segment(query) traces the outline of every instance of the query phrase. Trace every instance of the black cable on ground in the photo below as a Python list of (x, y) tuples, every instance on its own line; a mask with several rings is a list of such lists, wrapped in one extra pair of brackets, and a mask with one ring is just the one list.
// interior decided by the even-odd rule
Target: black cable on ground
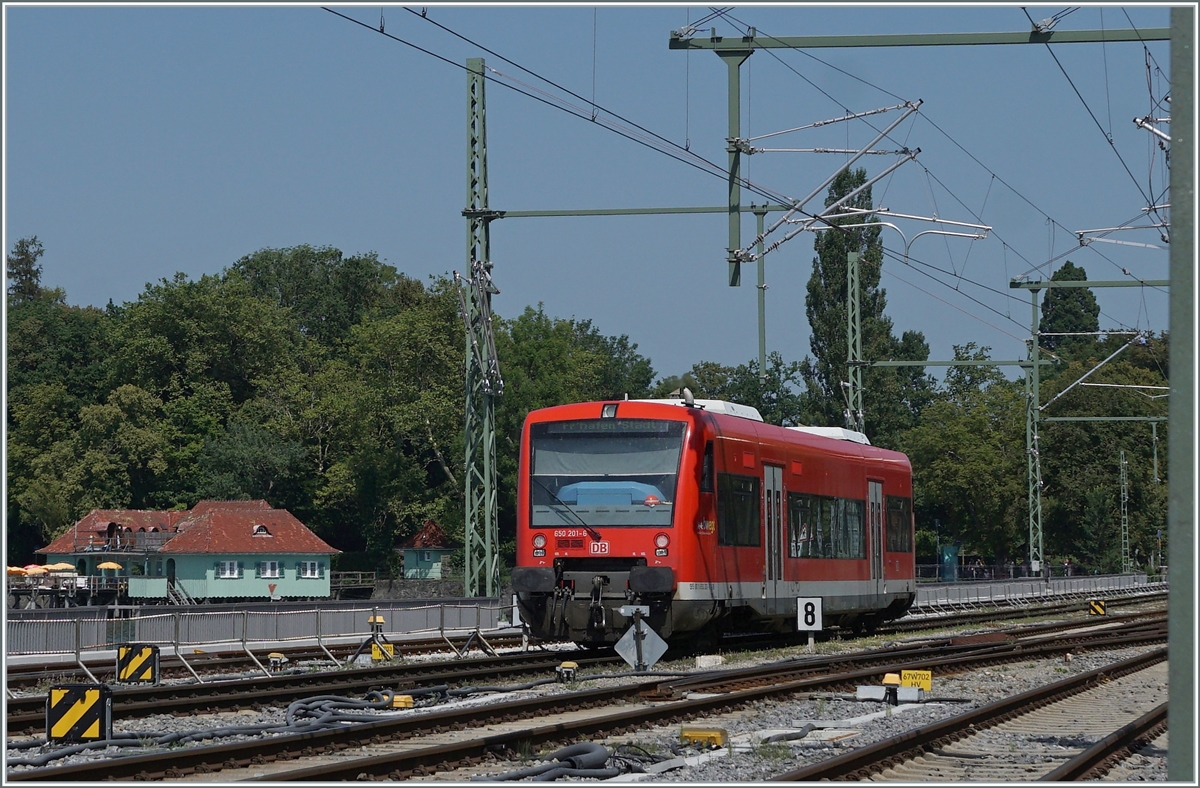
[(582, 742), (558, 750), (542, 757), (543, 763), (523, 769), (495, 776), (472, 778), (476, 782), (511, 781), (531, 778), (537, 781), (550, 781), (562, 776), (587, 777), (605, 779), (617, 776), (621, 773), (619, 769), (605, 768), (610, 755), (608, 748), (591, 742)]

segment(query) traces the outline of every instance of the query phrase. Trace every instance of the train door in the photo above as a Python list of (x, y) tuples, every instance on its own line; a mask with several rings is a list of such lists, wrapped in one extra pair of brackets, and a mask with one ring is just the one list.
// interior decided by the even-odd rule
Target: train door
[(873, 594), (884, 594), (883, 556), (883, 499), (882, 482), (869, 480), (868, 510), (867, 514), (868, 536), (868, 548)]
[(785, 542), (782, 501), (783, 497), (783, 476), (781, 467), (764, 464), (763, 495), (764, 518), (766, 535), (763, 596), (769, 613), (776, 613), (783, 577), (783, 546)]

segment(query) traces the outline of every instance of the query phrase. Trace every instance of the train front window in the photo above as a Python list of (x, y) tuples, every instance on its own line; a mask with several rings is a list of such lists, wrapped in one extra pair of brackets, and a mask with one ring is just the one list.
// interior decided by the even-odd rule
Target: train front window
[(533, 424), (531, 428), (531, 526), (565, 528), (617, 526), (671, 527), (685, 424), (681, 422), (638, 419), (600, 419)]

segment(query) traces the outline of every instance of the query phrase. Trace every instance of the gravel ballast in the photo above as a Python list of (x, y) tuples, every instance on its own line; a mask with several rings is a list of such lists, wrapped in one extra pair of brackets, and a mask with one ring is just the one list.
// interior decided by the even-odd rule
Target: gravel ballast
[[(618, 779), (625, 781), (714, 783), (759, 781), (966, 711), (1145, 652), (1153, 647), (1139, 647), (1073, 654), (1067, 659), (1030, 660), (944, 677), (935, 676), (929, 702), (893, 708), (877, 702), (861, 702), (841, 693), (788, 697), (758, 702), (728, 713), (690, 721), (687, 726), (724, 728), (735, 745), (715, 750), (680, 745), (680, 725), (651, 728), (638, 733), (612, 737), (601, 742), (616, 752), (649, 754), (659, 761), (671, 759), (677, 767), (651, 774), (627, 774)], [(269, 727), (283, 722), (285, 706), (189, 717), (157, 716), (113, 723), (115, 732), (152, 732), (156, 736), (179, 731), (244, 726)], [(1122, 773), (1124, 781), (1166, 781), (1166, 751), (1151, 748), (1129, 761)], [(765, 653), (729, 655), (723, 667), (739, 667), (808, 654), (802, 647)], [(48, 765), (60, 766), (106, 757), (134, 754), (139, 749), (110, 747), (73, 754)], [(823, 642), (816, 647), (819, 653), (854, 651), (884, 645), (877, 641)], [(788, 742), (763, 742), (772, 733), (798, 730), (809, 724), (816, 726), (804, 739)], [(493, 777), (522, 767), (522, 761), (496, 763), (491, 770), (473, 770), (470, 776)], [(654, 669), (659, 672), (695, 670), (694, 659), (662, 662)], [(513, 698), (517, 693), (472, 696), (457, 702), (474, 704)], [(590, 687), (627, 682), (622, 678), (589, 679), (585, 673), (579, 686)], [(568, 691), (567, 685), (550, 684), (524, 692), (551, 693)], [(37, 755), (40, 749), (7, 751), (9, 760)], [(242, 735), (218, 740), (224, 743), (250, 738)]]

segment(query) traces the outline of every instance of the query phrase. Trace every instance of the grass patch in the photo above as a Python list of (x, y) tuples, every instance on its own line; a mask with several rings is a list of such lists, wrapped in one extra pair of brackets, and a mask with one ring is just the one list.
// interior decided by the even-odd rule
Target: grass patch
[(783, 743), (761, 743), (754, 747), (753, 752), (754, 756), (760, 760), (773, 761), (777, 761), (789, 759), (792, 755), (791, 747)]

